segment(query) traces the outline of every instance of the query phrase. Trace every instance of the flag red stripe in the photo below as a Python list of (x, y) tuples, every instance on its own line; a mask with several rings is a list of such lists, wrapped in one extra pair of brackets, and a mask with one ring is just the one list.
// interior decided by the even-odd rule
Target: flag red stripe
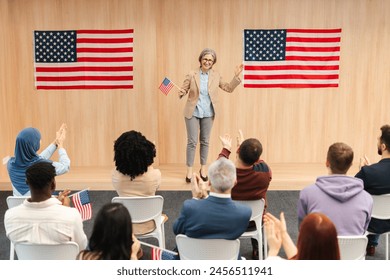
[(81, 66), (77, 67), (36, 67), (36, 72), (74, 72), (95, 71), (100, 72), (119, 71), (133, 71), (133, 66), (114, 66), (110, 67), (96, 66)]
[(133, 80), (133, 76), (68, 76), (63, 76), (65, 77), (59, 76), (49, 76), (47, 77), (37, 77), (37, 81), (88, 81), (110, 81)]
[(38, 89), (51, 90), (63, 90), (82, 89), (133, 89), (133, 85), (81, 85), (63, 86), (59, 85), (53, 86), (43, 86), (38, 85), (37, 88)]
[(336, 74), (332, 75), (314, 75), (294, 74), (287, 74), (283, 75), (244, 75), (244, 79), (253, 80), (262, 80), (283, 79), (292, 79), (313, 80), (318, 80), (325, 79), (323, 80), (332, 79), (338, 79), (339, 77), (340, 76)]
[(79, 57), (81, 58), (77, 58), (77, 62), (132, 62), (134, 58), (130, 57)]
[(285, 60), (289, 61), (293, 60), (310, 61), (339, 61), (339, 56), (327, 56), (323, 57), (317, 56), (287, 56), (286, 55)]
[(287, 32), (302, 33), (339, 33), (341, 32), (341, 28), (337, 28), (339, 29), (287, 29)]
[[(49, 90), (52, 89), (60, 90), (75, 89), (129, 89), (133, 88), (133, 66), (131, 65), (133, 61), (133, 50), (132, 43), (134, 42), (133, 35), (134, 29), (112, 30), (93, 30), (85, 29), (83, 30), (76, 30), (76, 49), (77, 61), (64, 63), (60, 62), (56, 63), (36, 63), (35, 71), (36, 81), (36, 88)], [(57, 76), (53, 78), (53, 73)], [(47, 76), (45, 73), (51, 73)], [(87, 86), (82, 84), (88, 83)]]
[(244, 88), (315, 88), (334, 87), (338, 87), (338, 84), (293, 84), (289, 83), (291, 84), (244, 84)]
[(117, 34), (128, 33), (132, 33), (135, 31), (132, 29), (125, 29), (121, 30), (76, 30), (77, 34)]
[(340, 51), (340, 47), (339, 46), (335, 47), (310, 47), (292, 46), (286, 46), (286, 52), (290, 51), (294, 51), (311, 52), (333, 52)]
[(339, 65), (324, 66), (320, 65), (277, 65), (273, 66), (269, 65), (262, 66), (250, 65), (245, 65), (243, 70), (339, 70)]
[(286, 42), (307, 42), (309, 43), (314, 42), (318, 43), (323, 42), (340, 42), (340, 37), (328, 38), (313, 38), (295, 37), (291, 37), (287, 36), (286, 38)]
[(133, 52), (133, 48), (132, 47), (130, 48), (78, 48), (76, 49), (77, 53), (109, 53), (128, 52)]
[(76, 42), (79, 43), (99, 43), (103, 44), (108, 43), (131, 43), (133, 42), (133, 38), (77, 38)]

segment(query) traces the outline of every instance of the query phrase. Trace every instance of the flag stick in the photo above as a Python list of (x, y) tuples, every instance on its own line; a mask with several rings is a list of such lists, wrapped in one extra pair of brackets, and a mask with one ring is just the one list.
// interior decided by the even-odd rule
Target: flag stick
[(181, 88), (173, 82), (171, 81), (172, 84), (179, 90), (181, 90)]
[(84, 189), (80, 191), (79, 191), (68, 196), (69, 198), (83, 191), (88, 190), (91, 188), (86, 188), (88, 189)]
[(175, 255), (178, 255), (178, 253), (167, 249), (161, 248), (157, 246), (147, 243), (140, 241), (139, 241), (141, 245), (144, 245), (149, 247), (154, 248), (160, 249)]

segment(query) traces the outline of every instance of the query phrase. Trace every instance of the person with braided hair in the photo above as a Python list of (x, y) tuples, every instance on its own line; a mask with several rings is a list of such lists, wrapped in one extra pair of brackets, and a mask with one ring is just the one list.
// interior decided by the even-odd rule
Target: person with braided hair
[(156, 156), (156, 152), (155, 145), (139, 132), (133, 130), (122, 133), (114, 143), (114, 154), (115, 168), (112, 172), (112, 182), (115, 189), (119, 196), (154, 196), (161, 183), (161, 173), (159, 169), (154, 169), (152, 165)]

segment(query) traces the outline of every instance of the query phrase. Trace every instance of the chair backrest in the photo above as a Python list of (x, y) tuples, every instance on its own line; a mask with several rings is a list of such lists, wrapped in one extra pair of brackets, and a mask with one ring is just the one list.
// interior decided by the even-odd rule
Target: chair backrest
[(141, 223), (153, 220), (157, 221), (161, 218), (164, 200), (162, 196), (156, 195), (157, 196), (139, 197), (114, 197), (111, 202), (121, 203), (129, 210), (133, 223)]
[(252, 210), (252, 214), (250, 220), (262, 222), (262, 218), (264, 210), (265, 205), (265, 201), (264, 199), (261, 199), (257, 200), (233, 200), (239, 203), (243, 204), (251, 208)]
[(390, 219), (390, 194), (385, 194), (381, 195), (372, 195), (373, 201), (373, 207), (371, 217), (379, 219)]
[(19, 260), (75, 260), (79, 252), (79, 247), (77, 243), (73, 242), (69, 242), (62, 244), (43, 244), (21, 243), (14, 243), (15, 250)]
[(361, 236), (338, 236), (338, 240), (341, 260), (365, 260), (366, 248), (368, 241), (367, 236), (363, 235)]
[(239, 255), (240, 246), (240, 242), (238, 239), (234, 240), (216, 239), (199, 239), (187, 237), (186, 235), (180, 234), (176, 236), (176, 242), (180, 257), (181, 260), (237, 260)]
[(25, 199), (29, 198), (30, 197), (22, 196), (8, 196), (6, 199), (7, 204), (8, 208), (12, 208), (21, 204), (22, 204)]

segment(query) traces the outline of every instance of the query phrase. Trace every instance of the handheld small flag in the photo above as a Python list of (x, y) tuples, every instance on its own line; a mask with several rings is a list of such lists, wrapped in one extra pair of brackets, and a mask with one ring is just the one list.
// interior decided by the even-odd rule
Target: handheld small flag
[(154, 247), (151, 249), (152, 260), (179, 260), (179, 258), (178, 253), (160, 248)]
[(167, 78), (165, 77), (160, 86), (159, 87), (160, 90), (166, 95), (168, 95), (169, 91), (173, 88), (174, 84)]
[(72, 201), (74, 205), (74, 206), (80, 213), (83, 221), (91, 219), (92, 215), (92, 209), (90, 201), (89, 192), (88, 190), (84, 190), (79, 192), (72, 195)]
[(151, 259), (154, 260), (179, 260), (180, 258), (178, 252), (176, 252), (158, 247), (154, 245), (140, 241), (139, 242), (140, 244), (151, 248)]

